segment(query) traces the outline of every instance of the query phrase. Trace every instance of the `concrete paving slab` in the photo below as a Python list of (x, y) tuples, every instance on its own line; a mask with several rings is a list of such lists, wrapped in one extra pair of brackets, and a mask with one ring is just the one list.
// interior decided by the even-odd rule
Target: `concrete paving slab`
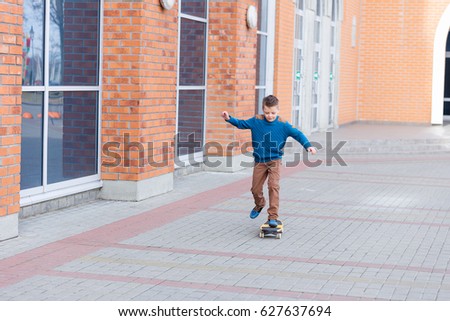
[[(335, 161), (330, 166), (308, 167), (301, 165), (284, 168), (282, 173), (280, 217), (285, 221), (285, 232), (281, 240), (258, 238), (259, 226), (266, 218), (265, 210), (256, 220), (248, 219), (248, 213), (253, 206), (250, 191), (251, 168), (234, 174), (202, 172), (177, 178), (174, 191), (137, 203), (98, 200), (93, 202), (20, 220), (20, 237), (0, 243), (0, 300), (303, 300), (450, 300), (450, 198), (450, 152), (411, 154), (390, 151), (385, 154), (348, 154), (344, 157), (347, 167)], [(450, 139), (449, 126), (398, 126), (374, 124), (354, 124), (334, 130), (337, 139)]]

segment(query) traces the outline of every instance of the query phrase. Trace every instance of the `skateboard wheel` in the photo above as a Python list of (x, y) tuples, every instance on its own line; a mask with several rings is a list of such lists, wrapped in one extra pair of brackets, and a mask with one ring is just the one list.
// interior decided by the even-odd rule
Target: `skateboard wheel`
[(260, 232), (259, 236), (260, 238), (264, 238), (264, 233), (262, 232)]
[(276, 236), (277, 239), (281, 239), (281, 233), (278, 233)]

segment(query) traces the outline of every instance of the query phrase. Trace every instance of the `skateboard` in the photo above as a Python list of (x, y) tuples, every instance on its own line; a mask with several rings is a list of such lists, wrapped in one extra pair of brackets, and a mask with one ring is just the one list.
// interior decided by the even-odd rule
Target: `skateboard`
[(276, 239), (280, 239), (283, 232), (283, 223), (277, 219), (278, 225), (277, 227), (270, 227), (267, 220), (264, 224), (263, 223), (260, 227), (260, 232), (259, 236), (260, 238), (264, 238), (266, 236), (272, 236), (278, 238)]

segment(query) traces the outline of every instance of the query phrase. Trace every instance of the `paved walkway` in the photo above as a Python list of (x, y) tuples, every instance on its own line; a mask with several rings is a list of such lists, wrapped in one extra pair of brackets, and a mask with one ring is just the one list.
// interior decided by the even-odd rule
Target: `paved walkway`
[[(285, 224), (285, 232), (281, 240), (258, 237), (260, 225), (265, 218), (265, 212), (254, 221), (247, 217), (252, 205), (250, 189), (251, 169), (231, 174), (203, 172), (176, 179), (175, 191), (137, 203), (98, 200), (94, 202), (25, 219), (20, 222), (20, 237), (0, 243), (0, 300), (404, 300), (450, 300), (450, 153), (398, 154), (390, 152), (385, 154), (345, 155), (346, 167), (334, 161), (332, 166), (307, 167), (303, 165), (284, 168), (281, 183), (281, 217)], [(372, 126), (350, 125), (335, 132), (348, 131), (347, 135), (368, 135), (365, 130), (374, 130)], [(388, 129), (400, 136), (402, 129), (407, 137), (412, 126), (393, 126)], [(443, 127), (429, 127), (433, 131), (448, 131)]]

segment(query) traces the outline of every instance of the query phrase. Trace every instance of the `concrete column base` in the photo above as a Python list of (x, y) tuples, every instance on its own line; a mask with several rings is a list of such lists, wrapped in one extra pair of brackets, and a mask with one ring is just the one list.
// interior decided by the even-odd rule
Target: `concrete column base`
[(139, 201), (174, 190), (173, 189), (173, 173), (170, 173), (140, 181), (111, 181), (107, 180), (103, 181), (103, 187), (100, 192), (100, 198), (109, 200), (132, 201)]
[(1, 241), (17, 237), (18, 235), (18, 231), (19, 215), (18, 213), (16, 214), (8, 215), (0, 217), (0, 241)]
[(230, 156), (209, 156), (205, 157), (204, 166), (204, 171), (219, 172), (234, 172), (242, 170), (248, 168), (253, 168), (254, 161), (252, 155), (248, 154), (249, 155), (241, 154), (242, 155)]

